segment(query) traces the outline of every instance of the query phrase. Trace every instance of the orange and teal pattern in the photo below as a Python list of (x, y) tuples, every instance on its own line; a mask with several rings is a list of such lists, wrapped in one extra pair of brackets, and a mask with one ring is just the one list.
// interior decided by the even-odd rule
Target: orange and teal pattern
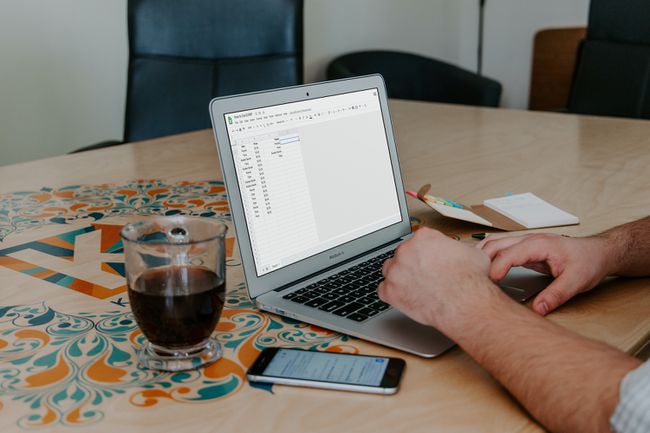
[[(126, 292), (127, 288), (126, 284), (120, 284), (115, 287), (108, 287), (89, 281), (74, 277), (64, 272), (51, 269), (32, 263), (28, 260), (15, 257), (16, 252), (35, 251), (47, 256), (65, 260), (70, 262), (70, 269), (75, 267), (75, 248), (78, 238), (93, 232), (98, 232), (100, 237), (96, 247), (103, 257), (109, 257), (99, 264), (102, 271), (124, 278), (125, 274), (123, 255), (123, 247), (120, 235), (121, 225), (93, 223), (87, 227), (6, 248), (0, 250), (0, 267), (5, 267), (24, 274), (100, 299), (107, 299)], [(232, 258), (235, 238), (230, 236), (226, 240), (226, 257), (230, 266), (239, 262)]]
[(33, 429), (55, 425), (75, 427), (97, 423), (108, 416), (118, 416), (106, 412), (105, 408), (112, 398), (126, 398), (133, 406), (144, 408), (165, 402), (203, 403), (223, 398), (238, 392), (245, 382), (245, 372), (262, 349), (269, 346), (287, 346), (308, 349), (356, 353), (357, 349), (348, 343), (347, 337), (311, 325), (255, 311), (246, 294), (244, 284), (227, 294), (226, 305), (216, 333), (224, 350), (224, 357), (207, 368), (180, 373), (163, 373), (140, 368), (137, 364), (136, 351), (143, 339), (130, 311), (111, 311), (104, 313), (82, 312), (72, 314), (56, 311), (44, 303), (0, 307), (0, 414), (3, 400), (8, 399), (24, 403), (24, 414), (6, 413), (2, 416), (16, 416), (16, 423), (23, 429)]
[(78, 185), (59, 188), (42, 187), (40, 191), (26, 191), (0, 194), (0, 243), (9, 235), (53, 224), (65, 224), (75, 221), (97, 221), (110, 216), (131, 215), (168, 215), (181, 214), (229, 220), (230, 216), (224, 182), (216, 180), (169, 183), (159, 179), (137, 180), (122, 184)]
[[(279, 346), (354, 353), (358, 351), (349, 338), (314, 326), (261, 312), (255, 309), (247, 295), (244, 284), (240, 283), (227, 293), (225, 309), (216, 330), (224, 350), (224, 358), (204, 369), (178, 373), (162, 373), (138, 368), (136, 352), (143, 339), (128, 308), (109, 312), (87, 311), (63, 312), (51, 308), (45, 299), (37, 304), (0, 306), (0, 416), (14, 417), (17, 425), (24, 429), (88, 426), (119, 415), (109, 411), (113, 399), (126, 399), (134, 408), (145, 408), (160, 404), (198, 404), (225, 398), (239, 392), (245, 384), (245, 371), (264, 347)], [(112, 288), (97, 285), (19, 258), (20, 254), (28, 250), (73, 261), (77, 242), (83, 236), (102, 232), (98, 247), (105, 257), (116, 257), (101, 263), (101, 269), (123, 279), (124, 274), (119, 225), (97, 222), (111, 216), (184, 214), (230, 221), (224, 186), (221, 181), (167, 183), (161, 180), (136, 180), (124, 185), (77, 185), (58, 189), (44, 188), (36, 192), (22, 192), (0, 195), (0, 265), (52, 284), (56, 287), (106, 300), (126, 290), (124, 282)], [(54, 224), (67, 224), (73, 222), (89, 222), (85, 228), (2, 249), (2, 241), (8, 236)], [(228, 238), (226, 244), (228, 266), (241, 266), (233, 255), (234, 238)], [(8, 400), (25, 409), (9, 413), (3, 408)], [(98, 310), (105, 311), (107, 303), (98, 305)], [(129, 306), (120, 299), (114, 305)]]
[(106, 272), (125, 277), (122, 242), (119, 233), (121, 225), (114, 225), (93, 224), (84, 228), (7, 248), (0, 250), (0, 266), (5, 267), (60, 286), (101, 299), (105, 299), (123, 293), (127, 290), (126, 283), (114, 288), (106, 287), (37, 265), (18, 258), (12, 257), (11, 254), (29, 250), (36, 251), (72, 262), (74, 260), (75, 242), (78, 236), (97, 231), (101, 232), (100, 252), (109, 255), (114, 255), (116, 259), (107, 261), (101, 263), (101, 269)]

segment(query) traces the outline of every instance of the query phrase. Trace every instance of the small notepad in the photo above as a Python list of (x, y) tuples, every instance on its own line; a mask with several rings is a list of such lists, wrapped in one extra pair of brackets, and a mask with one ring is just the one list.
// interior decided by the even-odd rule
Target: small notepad
[(554, 206), (531, 193), (520, 194), (485, 200), (481, 204), (469, 205), (463, 204), (456, 200), (450, 200), (428, 194), (431, 188), (431, 184), (425, 184), (417, 192), (407, 191), (409, 195), (418, 199), (443, 216), (508, 231), (515, 231), (529, 229), (570, 225), (579, 224), (579, 218)]
[(579, 223), (579, 218), (554, 206), (531, 193), (520, 194), (485, 200), (483, 205), (505, 216), (529, 229), (545, 227), (569, 225)]

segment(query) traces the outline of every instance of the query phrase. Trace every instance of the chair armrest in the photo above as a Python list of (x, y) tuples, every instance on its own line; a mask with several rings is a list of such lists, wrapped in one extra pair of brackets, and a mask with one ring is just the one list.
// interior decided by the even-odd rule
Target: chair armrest
[(109, 141), (105, 141), (90, 145), (79, 148), (74, 150), (68, 153), (70, 154), (94, 150), (117, 145), (123, 144), (125, 143), (121, 141), (111, 140), (107, 140)]

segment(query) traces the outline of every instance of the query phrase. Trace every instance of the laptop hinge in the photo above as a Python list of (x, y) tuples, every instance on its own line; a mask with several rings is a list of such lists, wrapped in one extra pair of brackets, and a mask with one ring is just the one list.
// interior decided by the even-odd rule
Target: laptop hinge
[(367, 251), (363, 253), (331, 266), (317, 272), (311, 274), (275, 289), (274, 290), (275, 292), (279, 292), (296, 285), (302, 282), (310, 279), (316, 276), (327, 272), (333, 269), (346, 265), (346, 264), (356, 260), (361, 257), (369, 255), (376, 251), (380, 250), (387, 247), (391, 245), (402, 241), (404, 239), (400, 238)]

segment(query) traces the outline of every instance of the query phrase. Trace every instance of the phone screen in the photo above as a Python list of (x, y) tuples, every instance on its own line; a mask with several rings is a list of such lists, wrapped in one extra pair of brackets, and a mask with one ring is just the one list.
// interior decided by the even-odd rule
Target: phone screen
[(279, 349), (264, 371), (262, 375), (269, 376), (327, 382), (341, 383), (370, 386), (379, 386), (381, 382), (389, 362), (389, 358), (364, 356), (296, 350)]

